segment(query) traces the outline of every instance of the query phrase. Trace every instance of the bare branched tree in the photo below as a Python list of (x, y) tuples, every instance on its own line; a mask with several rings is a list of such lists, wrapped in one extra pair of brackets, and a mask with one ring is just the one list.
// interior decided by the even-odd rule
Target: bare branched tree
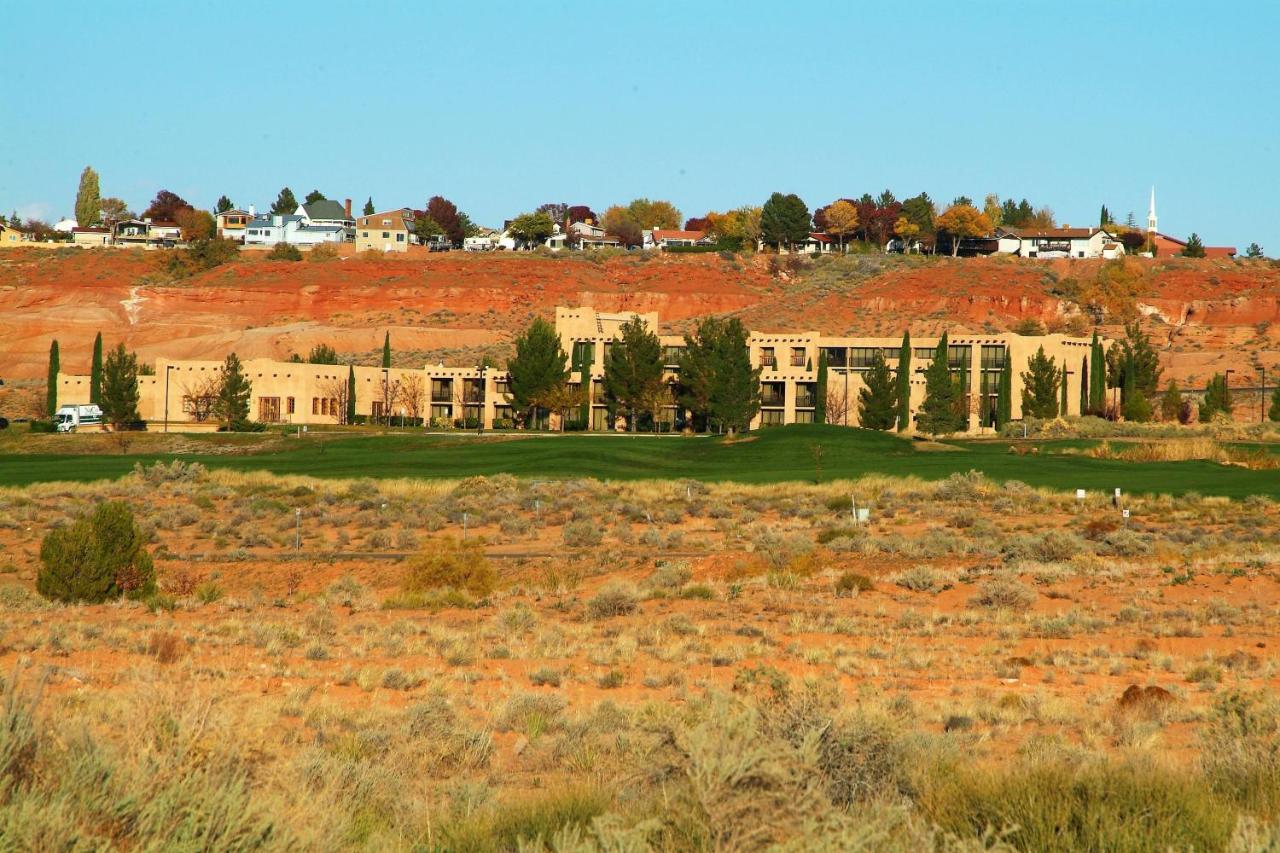
[(181, 389), (182, 397), (182, 410), (193, 422), (202, 423), (208, 421), (212, 416), (221, 386), (221, 372), (193, 378), (186, 382)]
[(400, 382), (400, 402), (409, 417), (416, 423), (424, 415), (426, 404), (426, 390), (425, 381), (422, 375), (415, 371), (404, 376)]
[(847, 420), (850, 414), (849, 401), (850, 396), (843, 377), (839, 377), (838, 382), (834, 376), (828, 382), (826, 392), (826, 423), (843, 425), (852, 422)]
[(321, 394), (328, 398), (330, 414), (337, 418), (338, 423), (345, 425), (349, 423), (347, 416), (348, 410), (348, 380), (346, 376), (341, 376), (329, 380), (320, 386)]

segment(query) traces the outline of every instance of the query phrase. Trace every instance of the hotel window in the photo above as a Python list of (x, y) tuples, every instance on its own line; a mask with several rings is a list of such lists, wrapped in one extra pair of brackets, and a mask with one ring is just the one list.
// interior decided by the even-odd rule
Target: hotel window
[(295, 398), (291, 396), (286, 399), (286, 413), (290, 415), (295, 414)]
[(915, 347), (913, 350), (913, 359), (919, 359), (931, 361), (936, 351), (934, 347)]
[(404, 242), (406, 236), (402, 233), (397, 233), (396, 238), (397, 242)]
[(778, 426), (784, 424), (784, 412), (780, 409), (765, 409), (761, 411), (761, 427)]
[(761, 387), (761, 406), (780, 407), (785, 404), (785, 387), (783, 382), (764, 382)]
[(259, 397), (258, 400), (258, 421), (265, 423), (275, 423), (280, 421), (280, 397)]
[(959, 370), (962, 365), (967, 365), (971, 364), (972, 350), (972, 345), (950, 345), (948, 349), (948, 354), (949, 368), (953, 370)]
[(390, 237), (390, 232), (384, 231), (381, 236), (385, 239)]
[(431, 405), (431, 415), (432, 419), (439, 418), (443, 418), (447, 419), (451, 417), (451, 406), (447, 405)]
[(495, 380), (494, 386), (496, 395), (510, 396), (510, 385), (509, 380), (503, 379)]
[(848, 350), (844, 347), (825, 347), (822, 351), (826, 358), (829, 367), (846, 367)]
[(319, 405), (320, 403), (319, 398), (312, 398), (312, 415), (319, 415)]
[(804, 347), (791, 347), (790, 365), (794, 367), (802, 367), (806, 366), (807, 360), (806, 355), (806, 351)]
[(573, 349), (572, 364), (585, 364), (589, 366), (594, 365), (594, 357), (595, 347), (594, 342), (588, 341), (578, 341), (573, 344)]
[(760, 352), (760, 365), (767, 367), (773, 367), (775, 363), (774, 347), (761, 347)]
[(815, 414), (813, 410), (797, 410), (795, 413), (795, 423), (802, 424), (809, 424), (814, 423)]
[(1006, 348), (1001, 345), (983, 345), (981, 351), (981, 368), (984, 370), (1001, 370), (1004, 366), (1006, 354)]
[(799, 408), (811, 408), (815, 406), (816, 396), (816, 383), (807, 382), (796, 383), (796, 398), (795, 405)]
[(434, 402), (451, 402), (453, 397), (452, 384), (452, 379), (431, 379), (431, 400)]
[(369, 232), (367, 231), (362, 231), (362, 237), (364, 238), (368, 238), (369, 236)]
[(857, 369), (869, 369), (872, 365), (876, 353), (881, 351), (879, 347), (853, 347), (851, 351), (850, 367)]
[(680, 345), (672, 345), (664, 347), (664, 365), (668, 367), (678, 367), (687, 347)]

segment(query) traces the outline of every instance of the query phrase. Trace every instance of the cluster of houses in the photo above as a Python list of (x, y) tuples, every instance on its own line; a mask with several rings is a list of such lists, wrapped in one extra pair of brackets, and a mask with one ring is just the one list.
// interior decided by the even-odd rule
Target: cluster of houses
[[(405, 207), (355, 217), (350, 201), (322, 200), (300, 204), (293, 213), (257, 213), (254, 208), (226, 210), (215, 215), (217, 236), (251, 247), (269, 248), (282, 243), (306, 249), (329, 243), (353, 243), (356, 251), (407, 252), (411, 246), (423, 245), (415, 230), (416, 219), (426, 213)], [(988, 235), (958, 238), (958, 246), (944, 233), (931, 249), (966, 256), (1001, 254), (1025, 258), (1113, 259), (1127, 254), (1120, 230), (1104, 227), (1063, 227), (1048, 228), (997, 227)], [(556, 225), (554, 233), (538, 245), (530, 245), (514, 237), (507, 226), (503, 231), (484, 229), (464, 240), (461, 248), (467, 251), (524, 250), (543, 247), (555, 251), (570, 248), (632, 248), (590, 219)], [(52, 227), (68, 235), (77, 246), (172, 247), (182, 239), (178, 223), (145, 218), (120, 221), (107, 226), (83, 227), (66, 218)], [(676, 248), (713, 247), (717, 240), (708, 230), (644, 229), (639, 249), (663, 251)], [(1148, 253), (1164, 256), (1182, 254), (1187, 242), (1158, 232), (1153, 190), (1143, 243)], [(821, 255), (840, 251), (840, 244), (829, 234), (813, 231), (803, 240), (782, 249), (794, 254)], [(919, 240), (908, 243), (895, 237), (882, 248), (888, 253), (916, 253), (929, 249)], [(27, 238), (22, 232), (4, 224), (0, 228), (0, 246), (16, 244)], [(1236, 247), (1205, 246), (1205, 257), (1235, 257)], [(441, 237), (425, 244), (430, 249), (455, 248)]]

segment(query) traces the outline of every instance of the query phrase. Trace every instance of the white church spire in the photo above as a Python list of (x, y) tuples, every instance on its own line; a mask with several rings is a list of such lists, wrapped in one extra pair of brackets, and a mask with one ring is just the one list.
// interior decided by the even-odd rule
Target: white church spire
[(1153, 184), (1151, 191), (1149, 206), (1147, 227), (1148, 233), (1155, 233), (1157, 230), (1157, 219), (1155, 197), (1155, 189)]

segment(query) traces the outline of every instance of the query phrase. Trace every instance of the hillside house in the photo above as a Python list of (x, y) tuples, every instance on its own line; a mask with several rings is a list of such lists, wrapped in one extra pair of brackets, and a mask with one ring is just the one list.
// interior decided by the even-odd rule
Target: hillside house
[(112, 235), (111, 229), (104, 227), (77, 227), (73, 228), (71, 233), (73, 245), (89, 248), (106, 246), (110, 244)]
[(359, 217), (356, 221), (355, 230), (355, 247), (357, 251), (373, 250), (384, 252), (407, 252), (410, 245), (417, 242), (414, 232), (415, 216), (412, 210), (407, 208), (393, 210)]
[(273, 246), (279, 243), (285, 243), (300, 247), (312, 247), (325, 243), (343, 243), (346, 239), (346, 230), (340, 225), (323, 225), (311, 224), (303, 216), (272, 214), (255, 216), (248, 224), (244, 232), (244, 245), (249, 246)]
[(999, 227), (995, 230), (996, 252), (1027, 258), (1115, 258), (1125, 254), (1124, 246), (1116, 235), (1103, 228), (1074, 228), (1064, 226), (1059, 228), (1047, 229), (1013, 228)]
[(351, 211), (351, 199), (345, 199), (345, 205), (334, 200), (322, 199), (311, 203), (299, 205), (294, 215), (302, 217), (308, 225), (336, 225), (353, 233), (355, 221)]
[(642, 248), (646, 250), (664, 250), (674, 247), (682, 247), (704, 245), (710, 245), (714, 243), (714, 238), (706, 230), (651, 229), (647, 229), (642, 232)]
[(28, 239), (28, 235), (16, 228), (8, 224), (0, 223), (0, 247), (12, 247), (24, 242)]
[[(1167, 257), (1181, 255), (1188, 242), (1159, 232), (1150, 232), (1148, 236), (1154, 248), (1157, 257)], [(1238, 254), (1235, 246), (1212, 246), (1204, 245), (1205, 258), (1233, 258)]]
[(217, 237), (243, 243), (246, 229), (255, 216), (252, 210), (231, 209), (215, 215), (216, 233)]

